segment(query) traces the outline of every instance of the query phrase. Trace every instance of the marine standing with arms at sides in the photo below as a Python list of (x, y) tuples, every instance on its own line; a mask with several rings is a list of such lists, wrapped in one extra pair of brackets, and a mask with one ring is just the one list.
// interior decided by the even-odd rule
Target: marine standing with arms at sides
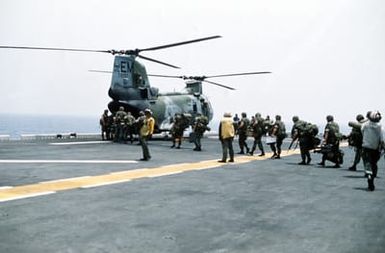
[(109, 140), (110, 135), (110, 131), (109, 120), (108, 110), (106, 109), (102, 115), (100, 119), (101, 132), (102, 140)]
[(363, 137), (362, 150), (362, 157), (367, 178), (369, 191), (374, 191), (375, 188), (374, 183), (374, 178), (376, 177), (378, 168), (377, 163), (380, 158), (381, 150), (384, 146), (384, 142), (382, 132), (382, 127), (380, 123), (381, 118), (381, 114), (377, 111), (371, 111), (367, 113), (368, 121), (363, 124), (361, 129)]
[(155, 122), (154, 117), (153, 119), (151, 110), (147, 109), (144, 111), (145, 117), (143, 123), (140, 129), (140, 141), (142, 148), (143, 154), (143, 158), (139, 159), (143, 161), (147, 161), (152, 158), (151, 157), (148, 147), (148, 140), (151, 136), (153, 134)]
[(246, 113), (244, 111), (241, 115), (242, 117), (239, 123), (238, 129), (239, 141), (240, 152), (237, 153), (240, 154), (245, 154), (244, 149), (245, 147), (246, 149), (246, 153), (249, 153), (249, 148), (248, 148), (246, 140), (247, 140), (247, 135), (248, 127), (250, 123)]
[(219, 127), (219, 138), (221, 142), (222, 146), (222, 159), (217, 162), (225, 163), (227, 160), (227, 153), (229, 153), (230, 158), (229, 162), (234, 162), (234, 158), (233, 141), (235, 133), (233, 122), (231, 118), (231, 114), (229, 113), (225, 113), (224, 116), (221, 121)]
[(116, 121), (115, 140), (120, 143), (125, 141), (125, 126), (124, 119), (127, 115), (123, 106), (120, 106), (118, 111), (116, 113), (115, 117)]
[(132, 115), (131, 112), (127, 112), (127, 116), (124, 117), (125, 128), (125, 132), (124, 137), (125, 135), (125, 142), (129, 137), (130, 142), (133, 143), (134, 125), (135, 119)]

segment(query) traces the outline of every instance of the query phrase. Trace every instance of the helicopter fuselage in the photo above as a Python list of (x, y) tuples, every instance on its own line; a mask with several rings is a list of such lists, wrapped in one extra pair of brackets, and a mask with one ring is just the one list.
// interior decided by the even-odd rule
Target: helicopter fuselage
[(186, 113), (191, 115), (193, 120), (197, 114), (202, 114), (211, 120), (213, 116), (213, 112), (212, 107), (207, 97), (202, 94), (202, 85), (200, 81), (186, 81), (186, 87), (183, 92), (159, 93), (158, 89), (150, 86), (145, 67), (134, 59), (136, 58), (132, 56), (119, 55), (121, 56), (115, 56), (114, 66), (111, 84), (109, 91), (109, 95), (112, 99), (108, 106), (110, 111), (114, 113), (122, 106), (134, 116), (139, 116), (139, 112), (150, 108), (156, 121), (155, 129), (157, 132), (170, 130), (172, 117), (177, 113)]

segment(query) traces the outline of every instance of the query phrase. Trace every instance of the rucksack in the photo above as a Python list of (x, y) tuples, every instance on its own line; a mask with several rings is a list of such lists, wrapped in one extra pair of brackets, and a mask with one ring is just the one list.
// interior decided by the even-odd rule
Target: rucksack
[(305, 135), (313, 136), (317, 136), (317, 135), (319, 132), (318, 126), (314, 124), (310, 123), (307, 123), (303, 125), (301, 131), (302, 129), (302, 134)]
[(363, 136), (360, 129), (358, 129), (352, 128), (352, 130), (348, 138), (348, 142), (349, 146), (357, 147), (361, 147), (362, 146)]

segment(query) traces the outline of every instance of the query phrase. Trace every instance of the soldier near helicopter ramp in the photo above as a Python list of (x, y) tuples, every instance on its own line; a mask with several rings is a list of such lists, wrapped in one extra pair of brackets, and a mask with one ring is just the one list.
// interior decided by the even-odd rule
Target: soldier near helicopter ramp
[(116, 112), (115, 117), (115, 137), (115, 141), (119, 142), (120, 143), (125, 141), (125, 124), (124, 119), (127, 115), (127, 113), (125, 111), (123, 106), (120, 106), (118, 111)]
[(202, 138), (205, 131), (210, 131), (210, 128), (206, 125), (208, 125), (208, 121), (207, 117), (206, 117), (201, 114), (197, 114), (197, 116), (195, 119), (195, 121), (192, 127), (194, 138), (193, 136), (193, 141), (195, 145), (194, 151), (201, 151), (201, 138)]
[(101, 134), (102, 140), (110, 140), (111, 136), (110, 132), (111, 128), (110, 116), (108, 114), (108, 110), (106, 109), (102, 115), (100, 119)]
[(172, 148), (177, 147), (175, 148), (180, 149), (185, 129), (189, 126), (190, 119), (190, 115), (180, 114), (182, 113), (176, 113), (173, 119), (173, 126), (172, 126), (170, 131), (172, 136), (173, 142), (172, 146), (170, 147)]
[(231, 118), (231, 113), (225, 113), (224, 116), (221, 121), (219, 127), (219, 132), (218, 130), (220, 140), (222, 145), (222, 159), (217, 162), (226, 163), (227, 161), (227, 156), (229, 152), (230, 159), (229, 162), (234, 162), (234, 158), (233, 141), (235, 135), (235, 131), (232, 119)]
[(151, 159), (151, 156), (148, 147), (148, 141), (151, 137), (153, 133), (155, 124), (155, 121), (153, 117), (152, 118), (152, 113), (150, 109), (146, 109), (144, 112), (145, 116), (142, 125), (140, 129), (140, 141), (142, 149), (143, 154), (143, 158), (139, 159), (142, 161), (147, 161)]
[(135, 132), (134, 125), (135, 119), (132, 115), (131, 112), (127, 112), (127, 114), (124, 118), (123, 120), (124, 122), (124, 141), (127, 141), (128, 137), (131, 143), (133, 143), (133, 135)]

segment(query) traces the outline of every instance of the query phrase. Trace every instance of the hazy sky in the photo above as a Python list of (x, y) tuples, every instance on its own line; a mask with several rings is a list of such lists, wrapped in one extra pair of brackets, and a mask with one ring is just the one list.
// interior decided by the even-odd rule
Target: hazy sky
[[(77, 48), (88, 49), (128, 49), (143, 48), (220, 34), (224, 38), (142, 54), (182, 67), (177, 70), (143, 60), (148, 73), (171, 75), (211, 75), (253, 71), (272, 71), (270, 75), (218, 78), (211, 80), (235, 87), (236, 92), (205, 84), (204, 91), (210, 98), (215, 111), (215, 118), (220, 118), (224, 111), (270, 114), (281, 114), (286, 122), (295, 114), (308, 121), (323, 122), (327, 114), (333, 114), (338, 122), (344, 123), (355, 118), (356, 114), (375, 109), (385, 113), (384, 93), (385, 69), (385, 2), (381, 0), (233, 0), (135, 0), (84, 1), (72, 0), (0, 0), (0, 45)], [(89, 73), (88, 69), (112, 70), (113, 56), (107, 54), (40, 51), (8, 50), (0, 49), (0, 113), (28, 113), (82, 115), (100, 115), (110, 100), (107, 94), (110, 83), (110, 74)], [(157, 87), (162, 91), (178, 91), (185, 87), (182, 80), (151, 78), (151, 85)]]

